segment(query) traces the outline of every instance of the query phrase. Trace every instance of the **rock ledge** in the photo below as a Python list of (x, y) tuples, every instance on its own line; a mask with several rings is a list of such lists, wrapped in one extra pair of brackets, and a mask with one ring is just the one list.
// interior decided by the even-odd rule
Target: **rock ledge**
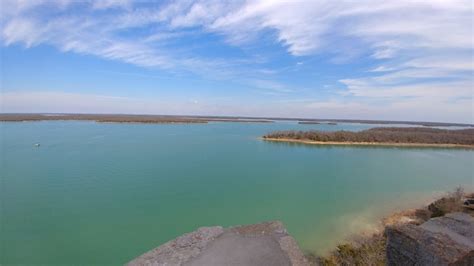
[(433, 218), (419, 226), (408, 224), (402, 226), (386, 227), (387, 243), (387, 265), (474, 265), (474, 218), (467, 214), (463, 213), (452, 213), (443, 217)]
[(309, 264), (293, 237), (289, 235), (281, 222), (277, 221), (272, 221), (263, 223), (250, 225), (233, 227), (225, 229), (221, 226), (207, 227), (202, 227), (193, 232), (186, 234), (168, 242), (140, 256), (128, 263), (129, 266), (145, 265), (149, 266), (154, 265), (266, 265), (309, 265)]

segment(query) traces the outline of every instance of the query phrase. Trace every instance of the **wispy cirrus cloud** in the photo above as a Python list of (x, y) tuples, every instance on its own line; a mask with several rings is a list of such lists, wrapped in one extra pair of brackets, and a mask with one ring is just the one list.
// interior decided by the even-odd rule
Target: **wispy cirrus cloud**
[(99, 1), (93, 1), (92, 4), (92, 8), (95, 9), (101, 9), (120, 8), (130, 8), (132, 5), (132, 0), (103, 0)]
[[(5, 3), (4, 17), (0, 20), (1, 24), (1, 38), (4, 45), (21, 44), (28, 48), (44, 44), (53, 46), (62, 51), (93, 55), (106, 59), (119, 61), (142, 67), (148, 67), (172, 70), (184, 70), (194, 72), (201, 72), (214, 62), (219, 74), (231, 68), (232, 60), (225, 61), (218, 58), (205, 58), (198, 56), (189, 56), (189, 52), (183, 54), (183, 46), (168, 46), (168, 41), (180, 36), (179, 32), (170, 32), (171, 25), (160, 25), (167, 28), (161, 31), (152, 31), (146, 35), (123, 36), (123, 32), (133, 28), (145, 26), (151, 23), (160, 23), (175, 14), (171, 5), (148, 9), (145, 15), (141, 9), (131, 11), (132, 1), (119, 1), (115, 0), (99, 1), (69, 1), (65, 0), (49, 1), (34, 0), (30, 1), (9, 1)], [(83, 11), (81, 12), (70, 12), (73, 7)], [(108, 10), (104, 15), (103, 10)]]
[[(379, 1), (367, 0), (354, 2), (314, 1), (316, 2), (284, 1), (234, 1), (230, 2), (214, 1), (180, 1), (159, 5), (140, 1), (124, 0), (82, 1), (78, 2), (65, 0), (47, 1), (38, 0), (26, 1), (16, 1), (8, 0), (4, 3), (5, 15), (2, 23), (4, 27), (2, 36), (6, 43), (22, 42), (29, 46), (45, 42), (63, 43), (75, 39), (78, 44), (82, 38), (89, 39), (85, 31), (105, 34), (109, 38), (124, 29), (155, 25), (165, 31), (172, 29), (178, 31), (183, 29), (197, 27), (205, 31), (221, 34), (231, 43), (238, 45), (250, 41), (262, 31), (271, 29), (277, 33), (277, 39), (293, 55), (308, 55), (329, 50), (345, 37), (357, 37), (351, 41), (356, 45), (369, 45), (372, 55), (377, 58), (392, 58), (402, 50), (419, 48), (432, 49), (472, 49), (472, 7), (468, 1)], [(36, 8), (45, 6), (51, 8), (54, 12), (40, 13), (44, 16), (32, 17), (30, 12)], [(78, 6), (89, 11), (73, 15), (69, 12), (62, 13), (57, 11)], [(106, 14), (100, 14), (96, 9), (112, 9)], [(74, 34), (67, 34), (72, 24), (76, 25)], [(70, 38), (55, 41), (58, 36), (65, 34)], [(19, 28), (21, 32), (15, 33), (10, 28)], [(161, 32), (150, 32), (147, 37)], [(134, 42), (140, 41), (139, 37)]]

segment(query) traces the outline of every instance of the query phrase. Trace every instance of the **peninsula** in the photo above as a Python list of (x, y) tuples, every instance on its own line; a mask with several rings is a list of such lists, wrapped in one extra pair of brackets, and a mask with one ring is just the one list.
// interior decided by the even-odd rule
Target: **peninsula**
[(435, 147), (474, 148), (474, 129), (446, 130), (442, 129), (414, 127), (405, 128), (401, 127), (378, 127), (358, 132), (344, 131), (284, 131), (274, 132), (263, 136), (263, 140), (269, 141), (288, 142), (321, 145), (351, 145), (374, 146), (394, 146)]

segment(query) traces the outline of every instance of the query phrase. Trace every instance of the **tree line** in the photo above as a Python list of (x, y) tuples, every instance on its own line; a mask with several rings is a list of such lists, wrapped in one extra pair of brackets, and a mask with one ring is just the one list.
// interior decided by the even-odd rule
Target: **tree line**
[(357, 132), (340, 130), (338, 131), (280, 131), (267, 134), (262, 138), (285, 139), (304, 140), (324, 142), (363, 142), (386, 143), (409, 143), (432, 144), (449, 144), (474, 145), (474, 129), (447, 130), (443, 129), (415, 127), (404, 128), (402, 127), (379, 127)]

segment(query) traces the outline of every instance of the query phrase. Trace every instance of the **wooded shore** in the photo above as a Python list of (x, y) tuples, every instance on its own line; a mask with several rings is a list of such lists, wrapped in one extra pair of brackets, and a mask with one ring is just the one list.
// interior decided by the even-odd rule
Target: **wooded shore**
[(344, 131), (282, 131), (270, 133), (264, 136), (262, 140), (271, 141), (297, 143), (305, 144), (320, 145), (379, 146), (412, 147), (437, 147), (460, 148), (474, 148), (474, 129), (447, 130), (443, 129), (415, 127), (398, 127), (379, 127), (358, 132)]

